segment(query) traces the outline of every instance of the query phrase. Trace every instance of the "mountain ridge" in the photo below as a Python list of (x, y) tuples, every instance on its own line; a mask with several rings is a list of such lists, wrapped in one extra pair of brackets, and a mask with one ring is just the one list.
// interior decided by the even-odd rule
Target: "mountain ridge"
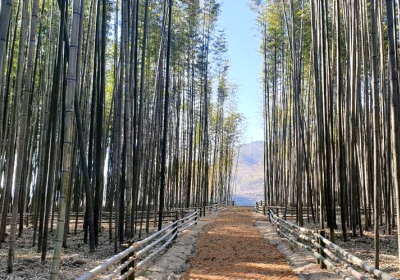
[(264, 141), (254, 141), (254, 142), (243, 144), (240, 147), (238, 158), (237, 180), (234, 192), (234, 199), (238, 205), (249, 206), (255, 203), (255, 201), (263, 199), (263, 165)]

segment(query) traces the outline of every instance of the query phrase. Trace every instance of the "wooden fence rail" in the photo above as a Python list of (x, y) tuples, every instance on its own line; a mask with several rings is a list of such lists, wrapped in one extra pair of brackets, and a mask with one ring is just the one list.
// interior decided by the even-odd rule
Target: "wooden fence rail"
[(313, 230), (300, 227), (281, 218), (273, 211), (275, 211), (283, 207), (265, 206), (265, 204), (257, 203), (256, 207), (256, 211), (260, 213), (266, 210), (269, 219), (276, 227), (278, 233), (295, 245), (308, 251), (313, 254), (317, 261), (323, 269), (328, 268), (344, 279), (355, 279), (364, 280), (372, 278), (386, 280), (395, 280), (397, 279), (387, 273), (375, 268), (364, 261), (358, 258), (329, 240), (325, 236), (325, 230)]
[[(178, 211), (182, 217), (185, 213), (199, 209), (204, 210), (199, 214), (202, 215), (205, 208), (205, 212), (210, 212), (213, 206), (215, 209), (215, 204), (204, 207), (204, 206), (193, 207), (187, 208), (174, 208), (170, 210), (163, 210), (163, 221), (167, 222), (171, 222), (174, 220), (176, 211)], [(83, 212), (71, 212), (69, 216), (70, 218), (70, 224), (73, 225), (76, 221), (79, 225), (83, 223), (85, 218), (85, 214), (83, 210)], [(147, 212), (143, 212), (144, 218), (143, 222), (141, 219), (142, 211), (136, 211), (135, 218), (135, 224), (145, 223), (147, 216)], [(25, 225), (33, 224), (34, 215), (31, 213), (23, 213), (23, 220)], [(110, 212), (102, 211), (101, 214), (101, 224), (109, 224), (110, 216)], [(155, 213), (154, 211), (150, 211), (148, 215), (150, 220), (158, 219), (159, 212)], [(11, 212), (7, 216), (7, 225), (11, 224)], [(55, 211), (53, 220), (55, 221), (57, 220), (57, 211)], [(115, 213), (113, 213), (111, 218), (113, 222), (115, 218)], [(17, 218), (17, 224), (20, 220), (19, 214)]]
[(195, 209), (187, 215), (181, 218), (178, 217), (180, 211), (175, 211), (175, 218), (173, 222), (162, 229), (143, 239), (130, 245), (122, 252), (110, 258), (97, 267), (85, 273), (85, 274), (78, 278), (78, 280), (104, 279), (113, 279), (124, 280), (122, 279), (134, 280), (136, 276), (146, 270), (146, 264), (163, 250), (169, 246), (172, 246), (173, 242), (177, 237), (179, 233), (197, 224), (199, 218), (202, 213), (211, 214), (217, 212), (221, 209), (227, 207), (227, 203), (223, 202)]
[[(291, 215), (291, 216), (296, 215), (297, 211), (298, 211), (296, 207), (292, 206), (283, 207), (279, 206), (273, 206), (279, 213)], [(261, 200), (263, 201), (256, 202), (255, 207), (256, 211), (260, 213), (264, 212), (264, 208), (273, 207), (269, 205), (266, 205), (265, 201)], [(311, 208), (309, 207), (303, 207), (303, 216), (311, 215)], [(336, 206), (335, 210), (337, 214), (339, 214), (341, 210), (341, 208)], [(391, 214), (395, 217), (397, 216), (396, 207), (393, 208), (394, 212)], [(373, 209), (371, 208), (367, 208), (367, 210), (371, 215), (373, 211)], [(365, 210), (364, 208), (360, 208), (361, 212), (361, 214), (365, 214)], [(382, 209), (382, 214), (384, 217), (385, 213), (385, 209)], [(316, 208), (313, 209), (316, 210)]]

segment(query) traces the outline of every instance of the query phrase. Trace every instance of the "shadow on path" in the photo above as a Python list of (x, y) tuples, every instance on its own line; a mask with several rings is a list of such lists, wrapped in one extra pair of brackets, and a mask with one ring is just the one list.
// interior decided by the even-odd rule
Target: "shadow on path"
[(217, 219), (206, 226), (197, 245), (197, 254), (190, 259), (190, 269), (183, 274), (181, 279), (197, 279), (212, 280), (216, 279), (220, 280), (231, 279), (298, 279), (280, 252), (275, 249), (272, 245), (267, 244), (257, 228), (254, 227), (254, 218), (250, 211), (250, 208), (230, 208), (227, 210), (223, 211)]

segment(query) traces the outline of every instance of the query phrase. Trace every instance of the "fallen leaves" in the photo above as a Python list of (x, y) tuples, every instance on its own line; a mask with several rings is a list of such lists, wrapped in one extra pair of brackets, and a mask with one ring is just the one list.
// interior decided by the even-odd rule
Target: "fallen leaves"
[(248, 208), (234, 208), (223, 211), (215, 221), (206, 226), (205, 231), (201, 234), (197, 249), (197, 254), (190, 260), (191, 268), (183, 274), (182, 279), (216, 280), (237, 279), (298, 279), (280, 252), (275, 249), (272, 245), (267, 244), (262, 236), (254, 226), (254, 220)]

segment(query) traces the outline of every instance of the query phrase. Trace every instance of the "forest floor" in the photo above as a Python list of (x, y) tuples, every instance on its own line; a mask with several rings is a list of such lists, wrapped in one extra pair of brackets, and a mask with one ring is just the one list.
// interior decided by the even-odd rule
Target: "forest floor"
[[(343, 241), (343, 235), (340, 226), (340, 217), (338, 217), (338, 222), (339, 226), (335, 231), (335, 243), (339, 246), (361, 259), (374, 266), (374, 236), (373, 229), (367, 230), (363, 229), (363, 236), (360, 236), (359, 228), (357, 226), (357, 236), (352, 238), (352, 233), (349, 229), (347, 233), (348, 241), (346, 242)], [(380, 232), (380, 270), (388, 273), (394, 277), (400, 280), (400, 269), (398, 261), (398, 254), (397, 233), (396, 228), (393, 229), (391, 235), (387, 234), (383, 225)], [(315, 229), (320, 228), (319, 224), (308, 221), (305, 217), (304, 227), (311, 229)], [(295, 217), (288, 216), (287, 220), (291, 222), (296, 223)], [(327, 238), (330, 239), (329, 230), (326, 231)]]
[[(391, 235), (387, 235), (382, 232), (380, 235), (380, 270), (384, 271), (388, 273), (397, 279), (400, 279), (400, 274), (398, 258), (398, 254), (397, 233), (395, 232)], [(370, 231), (364, 231), (364, 236), (352, 237), (348, 237), (349, 241), (343, 243), (342, 234), (337, 232), (337, 239), (335, 242), (340, 246), (358, 257), (372, 265), (374, 265), (374, 233)]]
[(342, 279), (334, 273), (329, 270), (322, 270), (316, 263), (314, 256), (307, 251), (299, 248), (280, 236), (277, 232), (275, 226), (269, 222), (267, 217), (262, 215), (258, 213), (252, 212), (255, 219), (255, 224), (256, 226), (267, 241), (274, 246), (283, 254), (293, 270), (301, 280), (313, 280), (326, 279), (337, 280)]
[[(70, 229), (70, 233), (67, 237), (67, 248), (64, 249), (61, 259), (60, 280), (70, 280), (75, 279), (82, 275), (86, 272), (96, 267), (114, 255), (114, 243), (109, 241), (108, 228), (108, 224), (103, 222), (102, 232), (99, 236), (99, 244), (94, 253), (89, 252), (89, 246), (82, 243), (84, 235), (82, 223), (78, 223), (77, 234), (73, 234), (75, 225), (71, 220)], [(41, 253), (37, 253), (37, 245), (32, 247), (33, 228), (30, 226), (24, 229), (22, 237), (17, 238), (14, 265), (14, 272), (7, 275), (8, 235), (5, 243), (0, 243), (0, 280), (38, 280), (49, 279), (49, 274), (53, 249), (53, 233), (49, 233), (48, 247), (45, 264), (41, 264)], [(150, 262), (150, 268), (145, 274), (145, 279), (156, 279), (160, 274), (160, 267), (167, 273), (168, 271), (173, 275), (177, 272), (181, 273), (188, 268), (188, 259), (195, 251), (198, 238), (205, 225), (214, 220), (218, 215), (212, 215), (200, 218), (198, 225), (192, 227), (181, 234), (172, 247), (162, 253), (161, 257), (156, 259), (157, 264)], [(156, 231), (156, 227), (150, 227), (150, 234)], [(158, 279), (165, 279), (165, 273)], [(146, 232), (141, 237), (147, 237)], [(6, 231), (9, 232), (9, 226)], [(171, 265), (171, 258), (173, 262)]]
[(208, 215), (210, 216), (202, 217), (198, 222), (198, 224), (186, 230), (179, 234), (177, 239), (174, 241), (173, 245), (160, 256), (152, 261), (146, 268), (145, 272), (139, 275), (138, 279), (143, 280), (165, 280), (180, 279), (182, 273), (189, 269), (189, 259), (195, 254), (198, 241), (201, 234), (204, 230), (205, 226), (214, 221), (219, 216), (215, 215)]
[[(315, 264), (312, 255), (308, 256), (278, 236), (274, 227), (267, 221), (267, 217), (252, 212), (250, 208), (235, 208), (224, 209), (217, 215), (212, 215), (201, 219), (197, 225), (181, 234), (171, 247), (152, 263), (142, 279), (205, 279), (209, 280), (242, 279), (307, 279), (336, 279), (328, 272), (319, 270)], [(114, 255), (114, 245), (109, 241), (107, 224), (103, 224), (98, 247), (95, 253), (89, 253), (89, 246), (83, 244), (83, 232), (82, 225), (78, 224), (78, 233), (73, 235), (74, 225), (72, 222), (68, 236), (68, 246), (63, 253), (61, 264), (61, 280), (75, 279)], [(17, 239), (13, 274), (8, 275), (6, 271), (8, 248), (8, 240), (0, 245), (0, 279), (21, 280), (30, 279), (35, 280), (48, 279), (53, 250), (52, 233), (49, 237), (49, 245), (46, 262), (42, 265), (40, 259), (41, 254), (37, 252), (37, 246), (32, 247), (33, 229), (29, 227), (24, 229), (23, 237)], [(374, 261), (373, 242), (374, 234), (369, 231), (364, 231), (364, 237), (349, 237), (349, 242), (343, 243), (341, 232), (337, 230), (335, 243), (362, 259), (373, 265)], [(395, 230), (390, 236), (381, 231), (381, 255), (380, 259), (381, 269), (400, 280), (400, 274), (397, 258), (397, 236)], [(318, 224), (306, 223), (307, 228), (318, 228)]]
[(298, 278), (286, 261), (284, 256), (272, 245), (267, 242), (254, 225), (255, 221), (250, 208), (241, 208), (235, 207), (221, 212), (219, 216), (212, 222), (206, 226), (204, 231), (200, 236), (197, 246), (197, 254), (190, 259), (190, 269), (183, 274), (181, 279), (215, 280), (238, 279), (298, 279)]
[[(60, 279), (65, 280), (75, 279), (82, 275), (87, 271), (96, 267), (107, 259), (114, 255), (114, 243), (109, 241), (108, 229), (108, 225), (103, 223), (102, 232), (99, 236), (99, 244), (94, 253), (89, 252), (89, 246), (82, 243), (84, 235), (82, 225), (78, 223), (77, 234), (73, 234), (74, 230), (74, 222), (70, 223), (70, 233), (67, 238), (68, 242), (67, 247), (63, 252), (61, 259)], [(33, 230), (31, 226), (24, 229), (22, 237), (17, 238), (14, 265), (14, 272), (11, 274), (6, 274), (8, 249), (8, 237), (5, 243), (0, 244), (0, 279), (15, 280), (23, 280), (27, 279), (31, 280), (48, 279), (53, 251), (53, 233), (49, 234), (48, 247), (45, 264), (41, 264), (41, 253), (37, 253), (37, 245), (32, 248), (32, 242)], [(150, 231), (155, 231), (155, 228)]]
[[(338, 227), (335, 231), (335, 243), (339, 246), (361, 259), (374, 266), (374, 235), (373, 229), (369, 230), (363, 230), (363, 236), (360, 236), (359, 228), (357, 226), (357, 236), (353, 237), (350, 229), (347, 233), (348, 241), (344, 243), (342, 231)], [(398, 258), (398, 252), (397, 233), (396, 228), (392, 230), (392, 234), (390, 235), (385, 232), (384, 227), (381, 227), (380, 236), (380, 269), (398, 279), (400, 279), (400, 272)], [(319, 228), (319, 224), (309, 223), (305, 222), (305, 227), (312, 229)], [(327, 230), (327, 236), (329, 239), (329, 230)], [(338, 224), (340, 224), (340, 220), (338, 220)]]

